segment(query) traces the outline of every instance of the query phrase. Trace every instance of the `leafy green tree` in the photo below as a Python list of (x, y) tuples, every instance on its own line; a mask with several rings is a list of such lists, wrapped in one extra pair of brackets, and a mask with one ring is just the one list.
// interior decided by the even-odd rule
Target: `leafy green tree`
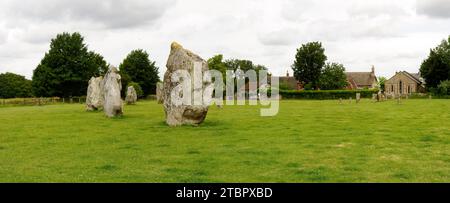
[(327, 63), (324, 67), (320, 76), (319, 83), (320, 88), (324, 90), (333, 90), (342, 89), (346, 87), (347, 85), (347, 78), (345, 74), (345, 68), (342, 64), (334, 63)]
[(12, 73), (7, 72), (7, 73), (0, 74), (0, 98), (17, 98), (30, 97), (32, 96), (32, 92), (31, 81), (27, 79), (23, 76)]
[(93, 76), (100, 76), (98, 75), (104, 76), (107, 72), (109, 68), (110, 64), (107, 64), (107, 63), (101, 55), (92, 51), (88, 53), (89, 58), (91, 62), (91, 63), (96, 64), (98, 67), (98, 71), (100, 71)]
[(214, 56), (207, 61), (210, 69), (218, 70), (222, 73), (224, 81), (225, 81), (226, 76), (226, 72), (227, 70), (231, 70), (235, 71), (238, 69), (240, 69), (245, 72), (249, 70), (255, 70), (257, 74), (258, 74), (260, 70), (267, 70), (266, 66), (260, 65), (255, 65), (252, 61), (248, 60), (236, 59), (231, 59), (223, 60), (223, 55), (219, 54)]
[(252, 61), (244, 59), (228, 59), (224, 61), (224, 63), (228, 70), (232, 70), (237, 71), (235, 70), (240, 69), (245, 72), (249, 70), (254, 70), (258, 73), (261, 70), (266, 70), (268, 69), (264, 66), (262, 65), (255, 65)]
[(450, 35), (448, 40), (443, 40), (440, 45), (433, 49), (431, 49), (428, 58), (424, 60), (421, 66), (420, 71), (421, 75), (425, 80), (427, 88), (434, 88), (439, 85), (441, 81), (448, 80), (450, 79)]
[(154, 94), (156, 93), (156, 84), (160, 79), (158, 75), (159, 71), (154, 62), (149, 59), (149, 54), (145, 51), (141, 49), (133, 50), (123, 61), (120, 65), (119, 68), (124, 84), (123, 88), (128, 86), (127, 82), (131, 82), (132, 81), (138, 83), (141, 87), (145, 95)]
[(101, 55), (88, 51), (87, 46), (84, 42), (84, 38), (77, 32), (71, 34), (67, 33), (58, 34), (55, 38), (51, 40), (50, 49), (45, 55), (33, 73), (32, 83), (33, 91), (36, 96), (61, 96), (65, 97), (76, 96), (81, 96), (86, 94), (88, 82), (91, 77), (100, 75), (106, 68), (106, 63)]
[(207, 60), (208, 65), (209, 69), (220, 71), (222, 75), (223, 79), (224, 82), (226, 78), (227, 65), (224, 63), (223, 59), (223, 55), (221, 54), (217, 54), (219, 55), (216, 55)]
[(378, 86), (383, 93), (385, 90), (385, 83), (387, 80), (387, 78), (385, 77), (378, 77)]
[(320, 76), (322, 72), (322, 69), (328, 57), (324, 54), (325, 50), (320, 42), (309, 42), (311, 43), (303, 44), (299, 49), (298, 47), (294, 62), (291, 67), (294, 73), (294, 77), (299, 81), (305, 84), (311, 84), (312, 88), (317, 89), (319, 82)]

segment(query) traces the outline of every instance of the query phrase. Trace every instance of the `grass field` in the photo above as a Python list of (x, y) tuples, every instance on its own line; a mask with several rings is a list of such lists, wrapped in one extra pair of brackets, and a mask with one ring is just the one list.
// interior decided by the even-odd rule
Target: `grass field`
[(275, 117), (259, 117), (259, 106), (226, 106), (222, 109), (211, 107), (205, 122), (199, 127), (187, 126), (172, 128), (165, 125), (162, 106), (153, 101), (145, 101), (133, 106), (125, 106), (125, 117), (113, 119), (105, 118), (102, 112), (85, 112), (82, 104), (17, 107), (0, 107), (0, 182), (450, 182), (450, 100), (424, 100), (405, 100), (399, 105), (394, 101), (375, 103), (365, 100), (358, 104), (345, 102), (340, 104), (336, 101), (300, 101), (292, 100), (282, 101), (279, 114)]

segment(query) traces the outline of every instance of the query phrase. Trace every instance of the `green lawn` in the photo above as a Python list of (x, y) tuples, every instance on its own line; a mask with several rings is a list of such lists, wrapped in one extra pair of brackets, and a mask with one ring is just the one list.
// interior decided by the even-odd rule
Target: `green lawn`
[(259, 117), (259, 106), (226, 106), (222, 109), (211, 107), (205, 122), (199, 127), (186, 126), (173, 128), (165, 125), (162, 106), (153, 101), (140, 102), (134, 106), (125, 106), (125, 117), (113, 119), (105, 118), (102, 112), (85, 112), (82, 104), (17, 107), (0, 107), (0, 182), (450, 182), (450, 100), (425, 100), (404, 100), (400, 106), (394, 100), (377, 104), (365, 99), (359, 104), (345, 102), (341, 104), (337, 101), (300, 101), (294, 100), (282, 101), (279, 114), (275, 117)]

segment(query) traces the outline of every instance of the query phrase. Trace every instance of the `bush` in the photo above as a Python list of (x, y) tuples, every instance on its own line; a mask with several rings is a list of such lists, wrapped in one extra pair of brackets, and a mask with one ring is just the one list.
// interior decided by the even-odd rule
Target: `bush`
[(371, 98), (373, 94), (377, 94), (379, 90), (375, 89), (373, 90), (321, 90), (317, 91), (313, 90), (305, 90), (301, 91), (293, 90), (280, 90), (280, 95), (281, 95), (283, 99), (316, 99), (320, 100), (331, 99), (337, 99), (341, 98), (343, 99), (350, 98), (350, 97), (354, 98), (356, 97), (356, 93), (360, 93), (361, 94), (361, 98)]
[(450, 95), (450, 80), (444, 80), (446, 81), (442, 81), (438, 86), (436, 90), (436, 94), (440, 96), (445, 96)]
[[(144, 97), (144, 93), (141, 87), (138, 83), (134, 82), (130, 82), (127, 87), (132, 86), (133, 86), (136, 91), (136, 93), (138, 97), (138, 98), (142, 98)], [(125, 91), (127, 91), (126, 89)]]
[(305, 90), (313, 90), (313, 87), (311, 83), (307, 83), (309, 84), (305, 84), (304, 87)]
[(409, 99), (427, 99), (429, 98), (429, 94), (421, 93), (413, 93), (409, 95)]

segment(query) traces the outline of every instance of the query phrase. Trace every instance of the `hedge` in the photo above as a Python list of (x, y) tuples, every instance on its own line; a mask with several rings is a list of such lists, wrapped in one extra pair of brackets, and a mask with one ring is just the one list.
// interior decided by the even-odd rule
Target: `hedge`
[(379, 90), (375, 89), (371, 90), (300, 90), (302, 91), (294, 90), (280, 90), (280, 94), (282, 99), (315, 99), (320, 100), (333, 99), (337, 99), (341, 98), (343, 99), (347, 99), (351, 97), (356, 99), (356, 93), (360, 93), (361, 94), (361, 98), (372, 98), (372, 94), (377, 94)]
[(38, 105), (44, 105), (60, 103), (85, 103), (86, 101), (86, 96), (83, 96), (79, 97), (64, 98), (56, 97), (45, 97), (35, 98), (37, 97), (31, 98), (16, 98), (4, 99), (0, 99), (0, 106), (17, 106)]

